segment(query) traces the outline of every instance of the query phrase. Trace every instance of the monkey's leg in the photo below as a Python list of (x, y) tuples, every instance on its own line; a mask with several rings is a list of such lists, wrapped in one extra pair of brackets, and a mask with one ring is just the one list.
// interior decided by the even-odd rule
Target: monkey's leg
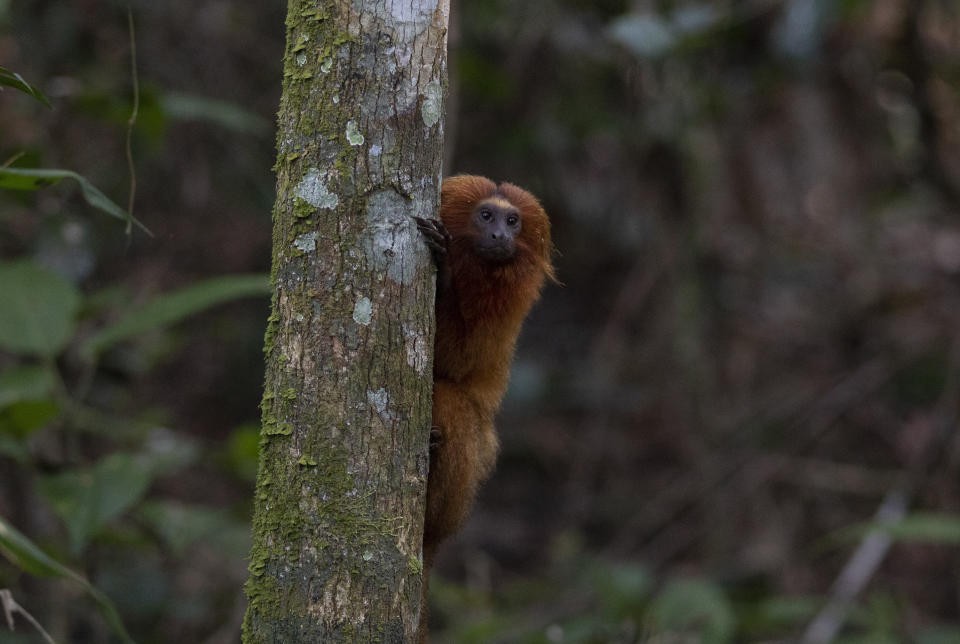
[(434, 381), (433, 402), (433, 423), (430, 442), (430, 469), (428, 478), (427, 509), (425, 518), (423, 555), (424, 567), (422, 589), (419, 643), (427, 644), (428, 604), (427, 600), (429, 580), (438, 546), (462, 524), (471, 509), (479, 484), (488, 476), (496, 457), (498, 443), (492, 423), (464, 388), (452, 382), (440, 379)]
[(498, 443), (492, 423), (462, 386), (449, 381), (439, 380), (434, 382), (433, 403), (433, 424), (438, 433), (436, 442), (432, 441), (427, 496), (427, 508), (424, 535), (425, 547), (433, 547), (456, 531), (468, 514), (480, 483), (489, 475), (496, 457)]

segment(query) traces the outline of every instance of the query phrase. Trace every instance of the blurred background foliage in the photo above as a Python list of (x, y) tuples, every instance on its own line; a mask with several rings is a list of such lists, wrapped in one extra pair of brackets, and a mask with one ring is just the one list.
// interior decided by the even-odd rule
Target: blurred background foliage
[[(433, 588), (436, 642), (734, 642), (815, 640), (814, 624), (838, 627), (837, 642), (960, 642), (960, 440), (957, 436), (960, 308), (960, 6), (952, 0), (600, 0), (453, 0), (445, 173), (468, 172), (514, 181), (540, 196), (554, 222), (561, 286), (550, 287), (528, 322), (499, 424), (504, 452), (466, 530), (444, 550)], [(129, 235), (67, 181), (37, 190), (0, 190), (0, 558), (0, 585), (59, 642), (106, 642), (124, 637), (112, 608), (137, 642), (233, 642), (238, 636), (257, 441), (273, 183), (273, 115), (279, 100), (284, 4), (205, 0), (192, 3), (133, 2), (141, 102), (132, 141), (137, 170), (136, 217), (154, 233)], [(127, 3), (114, 0), (0, 2), (0, 165), (75, 171), (119, 205), (128, 197), (124, 134), (132, 108)], [(0, 631), (0, 641), (39, 642), (42, 637), (19, 615), (16, 632)], [(43, 94), (52, 110), (17, 86), (12, 73)]]

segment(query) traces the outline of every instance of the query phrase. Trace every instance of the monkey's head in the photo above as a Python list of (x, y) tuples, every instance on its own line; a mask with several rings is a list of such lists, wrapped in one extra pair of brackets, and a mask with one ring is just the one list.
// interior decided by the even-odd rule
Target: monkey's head
[(467, 249), (481, 261), (496, 266), (520, 263), (533, 265), (552, 278), (550, 224), (547, 215), (534, 196), (521, 188), (505, 182), (498, 185), (483, 176), (459, 175), (444, 180), (441, 193), (441, 214), (443, 222), (458, 245)]
[(474, 252), (483, 259), (496, 263), (504, 263), (513, 259), (516, 251), (516, 240), (522, 230), (522, 223), (518, 208), (503, 197), (495, 195), (479, 202), (471, 212), (471, 226), (474, 232), (472, 239)]

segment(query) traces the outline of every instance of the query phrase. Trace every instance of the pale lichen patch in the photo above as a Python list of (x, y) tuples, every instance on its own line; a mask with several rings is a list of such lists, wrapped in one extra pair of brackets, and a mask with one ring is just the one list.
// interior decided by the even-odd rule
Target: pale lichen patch
[(402, 25), (414, 25), (418, 32), (427, 26), (431, 20), (436, 7), (436, 2), (429, 6), (422, 2), (414, 3), (407, 0), (386, 0), (386, 7), (394, 21)]
[(443, 92), (440, 83), (434, 80), (429, 83), (424, 89), (422, 94), (423, 98), (423, 102), (421, 106), (421, 114), (423, 122), (427, 127), (431, 127), (437, 124), (442, 116), (443, 102)]
[(369, 390), (367, 392), (367, 401), (377, 412), (381, 417), (388, 418), (391, 416), (388, 408), (390, 403), (390, 399), (388, 393), (385, 388), (381, 388), (375, 391)]
[(417, 375), (424, 376), (429, 362), (427, 341), (421, 333), (404, 325), (405, 347), (407, 364), (416, 371)]
[(372, 304), (369, 298), (362, 296), (355, 301), (353, 316), (354, 321), (363, 326), (367, 326), (370, 324), (372, 316)]
[(325, 177), (321, 175), (319, 169), (315, 168), (309, 168), (295, 190), (295, 195), (304, 200), (315, 207), (332, 209), (338, 205), (339, 199), (337, 195), (330, 192), (324, 181)]
[(301, 234), (293, 242), (294, 247), (303, 252), (313, 252), (316, 248), (316, 241), (318, 236), (318, 232), (311, 232), (309, 233)]
[(385, 271), (388, 277), (394, 281), (403, 284), (410, 284), (414, 280), (422, 262), (426, 262), (426, 255), (420, 252), (418, 231), (410, 216), (414, 203), (405, 199), (394, 190), (386, 189), (372, 194), (367, 203), (368, 238), (364, 240), (363, 247), (368, 260), (378, 271)]
[(363, 144), (364, 140), (364, 136), (359, 131), (356, 121), (350, 119), (346, 126), (346, 138), (351, 146), (358, 146)]

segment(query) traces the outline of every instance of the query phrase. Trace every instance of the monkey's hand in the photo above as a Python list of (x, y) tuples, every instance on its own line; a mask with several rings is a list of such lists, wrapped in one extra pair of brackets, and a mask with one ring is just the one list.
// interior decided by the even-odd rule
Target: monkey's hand
[(448, 252), (451, 240), (451, 236), (441, 221), (434, 219), (427, 219), (414, 217), (418, 227), (432, 255), (438, 270), (438, 291), (446, 290), (450, 282), (450, 272), (448, 262)]
[(451, 236), (441, 221), (434, 219), (426, 219), (418, 217), (414, 217), (418, 227), (438, 266), (446, 262), (449, 245), (451, 240)]

